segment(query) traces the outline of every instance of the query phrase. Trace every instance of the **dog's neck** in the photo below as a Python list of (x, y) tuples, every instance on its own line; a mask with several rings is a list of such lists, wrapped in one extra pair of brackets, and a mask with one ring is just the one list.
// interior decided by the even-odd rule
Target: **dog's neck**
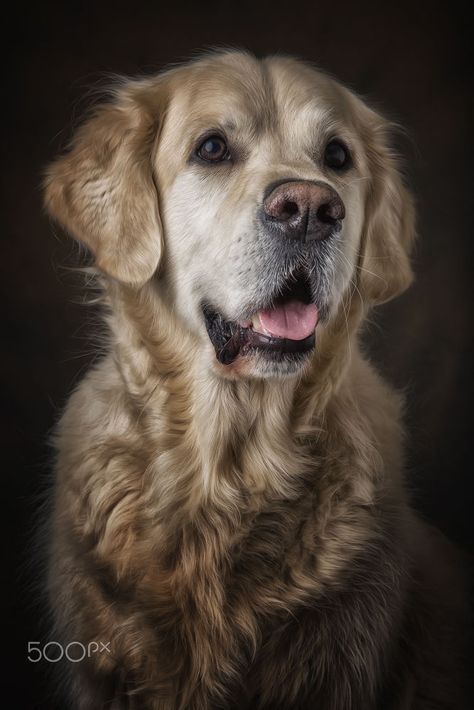
[(332, 399), (337, 395), (356, 350), (355, 332), (361, 315), (357, 308), (346, 310), (339, 324), (322, 332), (311, 367), (300, 377), (261, 379), (229, 379), (221, 376), (214, 366), (209, 351), (182, 327), (162, 300), (157, 298), (152, 286), (137, 291), (115, 286), (108, 289), (112, 305), (111, 326), (115, 341), (115, 358), (126, 387), (141, 416), (149, 419), (149, 429), (156, 421), (157, 455), (176, 459), (174, 488), (179, 485), (188, 505), (199, 505), (202, 500), (229, 500), (245, 491), (254, 501), (260, 496), (291, 497), (299, 493), (302, 473), (307, 466)]

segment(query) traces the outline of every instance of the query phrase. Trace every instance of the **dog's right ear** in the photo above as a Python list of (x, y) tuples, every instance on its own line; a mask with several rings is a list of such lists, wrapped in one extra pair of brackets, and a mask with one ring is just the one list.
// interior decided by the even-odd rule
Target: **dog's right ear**
[(48, 212), (69, 232), (92, 251), (97, 265), (102, 271), (124, 283), (139, 286), (151, 278), (158, 266), (161, 257), (163, 235), (152, 163), (152, 149), (159, 131), (160, 105), (158, 80), (153, 83), (145, 81), (128, 81), (116, 91), (114, 101), (100, 107), (76, 134), (69, 152), (55, 161), (48, 170), (45, 182), (45, 201)]

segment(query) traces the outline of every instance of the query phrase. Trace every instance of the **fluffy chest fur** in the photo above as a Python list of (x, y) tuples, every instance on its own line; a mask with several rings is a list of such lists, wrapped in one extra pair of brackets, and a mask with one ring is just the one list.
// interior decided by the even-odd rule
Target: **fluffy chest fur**
[(90, 674), (102, 673), (123, 690), (133, 686), (139, 707), (161, 708), (184, 707), (244, 707), (258, 701), (261, 706), (324, 700), (339, 708), (352, 697), (375, 698), (380, 689), (384, 654), (389, 653), (389, 635), (402, 616), (404, 554), (395, 530), (394, 509), (399, 517), (404, 508), (397, 480), (398, 455), (393, 435), (397, 428), (397, 403), (394, 396), (382, 411), (371, 400), (371, 388), (384, 387), (360, 358), (352, 362), (351, 388), (343, 384), (319, 416), (308, 416), (308, 401), (301, 399), (296, 385), (205, 381), (207, 399), (199, 398), (200, 378), (175, 364), (172, 376), (163, 377), (155, 361), (165, 362), (168, 354), (162, 342), (132, 352), (130, 340), (117, 344), (115, 364), (106, 358), (89, 376), (74, 395), (60, 427), (56, 521), (55, 555), (74, 592), (70, 596), (61, 582), (55, 590), (69, 633), (88, 643), (99, 637), (111, 642), (112, 654), (90, 664)]

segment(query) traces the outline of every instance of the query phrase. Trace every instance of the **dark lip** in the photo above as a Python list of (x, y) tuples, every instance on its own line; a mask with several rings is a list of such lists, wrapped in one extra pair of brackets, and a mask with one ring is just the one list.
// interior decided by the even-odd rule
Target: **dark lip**
[[(202, 304), (202, 309), (208, 334), (215, 351), (218, 361), (224, 364), (230, 364), (240, 355), (247, 355), (253, 352), (261, 353), (274, 360), (282, 359), (300, 358), (313, 350), (315, 343), (315, 333), (302, 340), (294, 340), (269, 336), (255, 331), (250, 327), (243, 327), (238, 321), (226, 320), (211, 304)], [(281, 289), (263, 305), (254, 309), (254, 313), (264, 307), (270, 307), (293, 298), (306, 303), (312, 302), (311, 287), (306, 271), (298, 270), (286, 280)]]

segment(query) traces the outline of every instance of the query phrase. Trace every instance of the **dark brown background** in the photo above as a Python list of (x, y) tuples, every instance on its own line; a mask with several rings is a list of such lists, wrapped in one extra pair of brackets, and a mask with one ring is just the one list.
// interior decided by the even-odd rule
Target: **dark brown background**
[(55, 235), (42, 213), (40, 184), (42, 168), (65, 143), (85, 104), (81, 99), (109, 71), (129, 74), (152, 71), (208, 45), (243, 45), (259, 54), (281, 51), (302, 56), (327, 69), (407, 127), (411, 138), (403, 145), (419, 206), (421, 238), (416, 255), (417, 282), (405, 296), (380, 310), (369, 336), (373, 356), (385, 374), (408, 393), (408, 473), (417, 507), (466, 550), (473, 550), (471, 454), (472, 364), (473, 358), (471, 318), (472, 164), (467, 18), (456, 5), (414, 4), (328, 1), (255, 3), (244, 1), (197, 4), (172, 2), (129, 3), (42, 3), (22, 8), (4, 27), (3, 48), (7, 48), (6, 75), (2, 84), (5, 149), (2, 194), (5, 199), (1, 289), (3, 347), (0, 361), (5, 462), (1, 481), (6, 545), (3, 582), (9, 608), (1, 643), (7, 657), (5, 684), (11, 694), (10, 708), (53, 708), (43, 689), (47, 664), (27, 663), (27, 640), (44, 640), (48, 623), (40, 629), (32, 581), (39, 578), (39, 568), (31, 565), (31, 533), (42, 493), (48, 487), (51, 455), (45, 442), (70, 390), (91, 361), (91, 312), (79, 303), (79, 292), (73, 278), (61, 266), (75, 262), (73, 247)]

